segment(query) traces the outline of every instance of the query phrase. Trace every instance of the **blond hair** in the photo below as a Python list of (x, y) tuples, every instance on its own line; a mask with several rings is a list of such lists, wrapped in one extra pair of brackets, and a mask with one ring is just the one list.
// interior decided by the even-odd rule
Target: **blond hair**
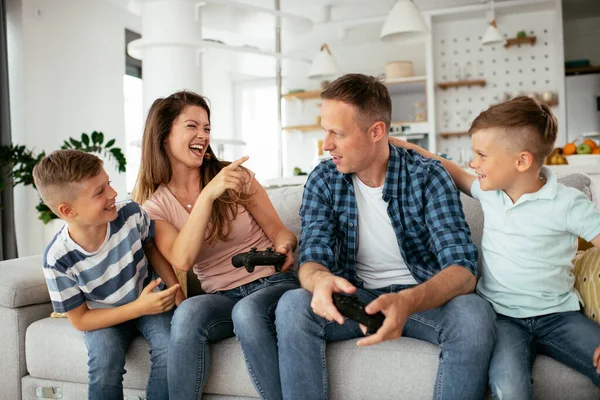
[(526, 96), (520, 96), (506, 102), (491, 107), (477, 116), (468, 131), (471, 135), (482, 129), (495, 128), (503, 128), (509, 141), (521, 151), (527, 151), (533, 154), (536, 164), (542, 165), (545, 159), (552, 151), (555, 145), (558, 127), (557, 120), (548, 106)]
[[(161, 184), (167, 185), (170, 181), (172, 172), (170, 162), (164, 144), (171, 131), (174, 121), (188, 106), (196, 106), (206, 110), (210, 122), (210, 110), (206, 98), (190, 91), (179, 91), (167, 97), (155, 100), (150, 109), (146, 120), (142, 142), (142, 159), (135, 186), (132, 193), (132, 199), (141, 205), (148, 200)], [(210, 217), (211, 225), (205, 239), (212, 243), (217, 240), (228, 240), (228, 236), (231, 231), (232, 221), (236, 218), (238, 205), (246, 206), (251, 202), (252, 195), (227, 189), (213, 204)], [(208, 146), (200, 170), (201, 182), (199, 182), (200, 188), (205, 187), (222, 169), (231, 163), (218, 160), (210, 146)]]
[(57, 207), (60, 203), (65, 202), (72, 201), (77, 195), (75, 188), (75, 184), (87, 179), (98, 175), (103, 169), (103, 161), (95, 155), (77, 150), (58, 150), (41, 159), (35, 166), (33, 170), (34, 184), (42, 200), (54, 213), (58, 215)]

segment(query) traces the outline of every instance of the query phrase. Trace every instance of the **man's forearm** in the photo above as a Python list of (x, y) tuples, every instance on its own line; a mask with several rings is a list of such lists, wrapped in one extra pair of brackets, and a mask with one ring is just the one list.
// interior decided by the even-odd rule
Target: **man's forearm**
[(316, 283), (319, 279), (323, 279), (325, 277), (333, 274), (324, 266), (315, 262), (308, 262), (301, 265), (299, 269), (299, 274), (298, 274), (300, 283), (303, 288), (312, 293), (314, 292), (314, 287)]
[(403, 290), (397, 294), (404, 298), (409, 304), (410, 314), (421, 312), (442, 306), (455, 297), (473, 292), (475, 288), (476, 278), (470, 271), (463, 267), (459, 266), (449, 266), (427, 281), (410, 289)]

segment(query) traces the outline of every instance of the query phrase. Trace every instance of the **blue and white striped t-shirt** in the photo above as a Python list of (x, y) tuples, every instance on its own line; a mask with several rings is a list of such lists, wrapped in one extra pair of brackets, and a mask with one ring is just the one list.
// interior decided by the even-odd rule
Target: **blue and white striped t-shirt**
[(136, 202), (117, 203), (118, 217), (113, 221), (108, 223), (106, 238), (98, 250), (91, 253), (86, 251), (70, 238), (67, 225), (63, 227), (55, 236), (46, 249), (43, 258), (43, 268), (53, 307), (56, 312), (68, 312), (86, 302), (89, 309), (115, 307), (129, 303), (137, 299), (144, 287), (149, 281), (149, 265), (142, 246), (152, 242), (154, 235), (154, 224), (144, 210)]

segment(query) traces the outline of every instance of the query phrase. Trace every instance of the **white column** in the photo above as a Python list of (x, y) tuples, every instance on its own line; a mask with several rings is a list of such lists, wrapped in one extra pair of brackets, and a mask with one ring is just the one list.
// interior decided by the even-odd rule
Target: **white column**
[(187, 89), (202, 94), (202, 57), (199, 53), (202, 37), (200, 12), (202, 6), (197, 6), (198, 0), (142, 0), (142, 37), (139, 42), (135, 44), (143, 61), (143, 73), (144, 109), (148, 110), (152, 103), (159, 97), (165, 97), (179, 90)]

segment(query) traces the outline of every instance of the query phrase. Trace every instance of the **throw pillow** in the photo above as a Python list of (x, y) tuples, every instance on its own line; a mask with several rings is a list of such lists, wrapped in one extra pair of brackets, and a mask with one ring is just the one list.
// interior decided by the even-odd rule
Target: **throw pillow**
[(582, 297), (584, 304), (584, 311), (586, 315), (597, 323), (600, 323), (600, 250), (594, 247), (578, 254), (573, 261), (575, 278), (575, 287)]

